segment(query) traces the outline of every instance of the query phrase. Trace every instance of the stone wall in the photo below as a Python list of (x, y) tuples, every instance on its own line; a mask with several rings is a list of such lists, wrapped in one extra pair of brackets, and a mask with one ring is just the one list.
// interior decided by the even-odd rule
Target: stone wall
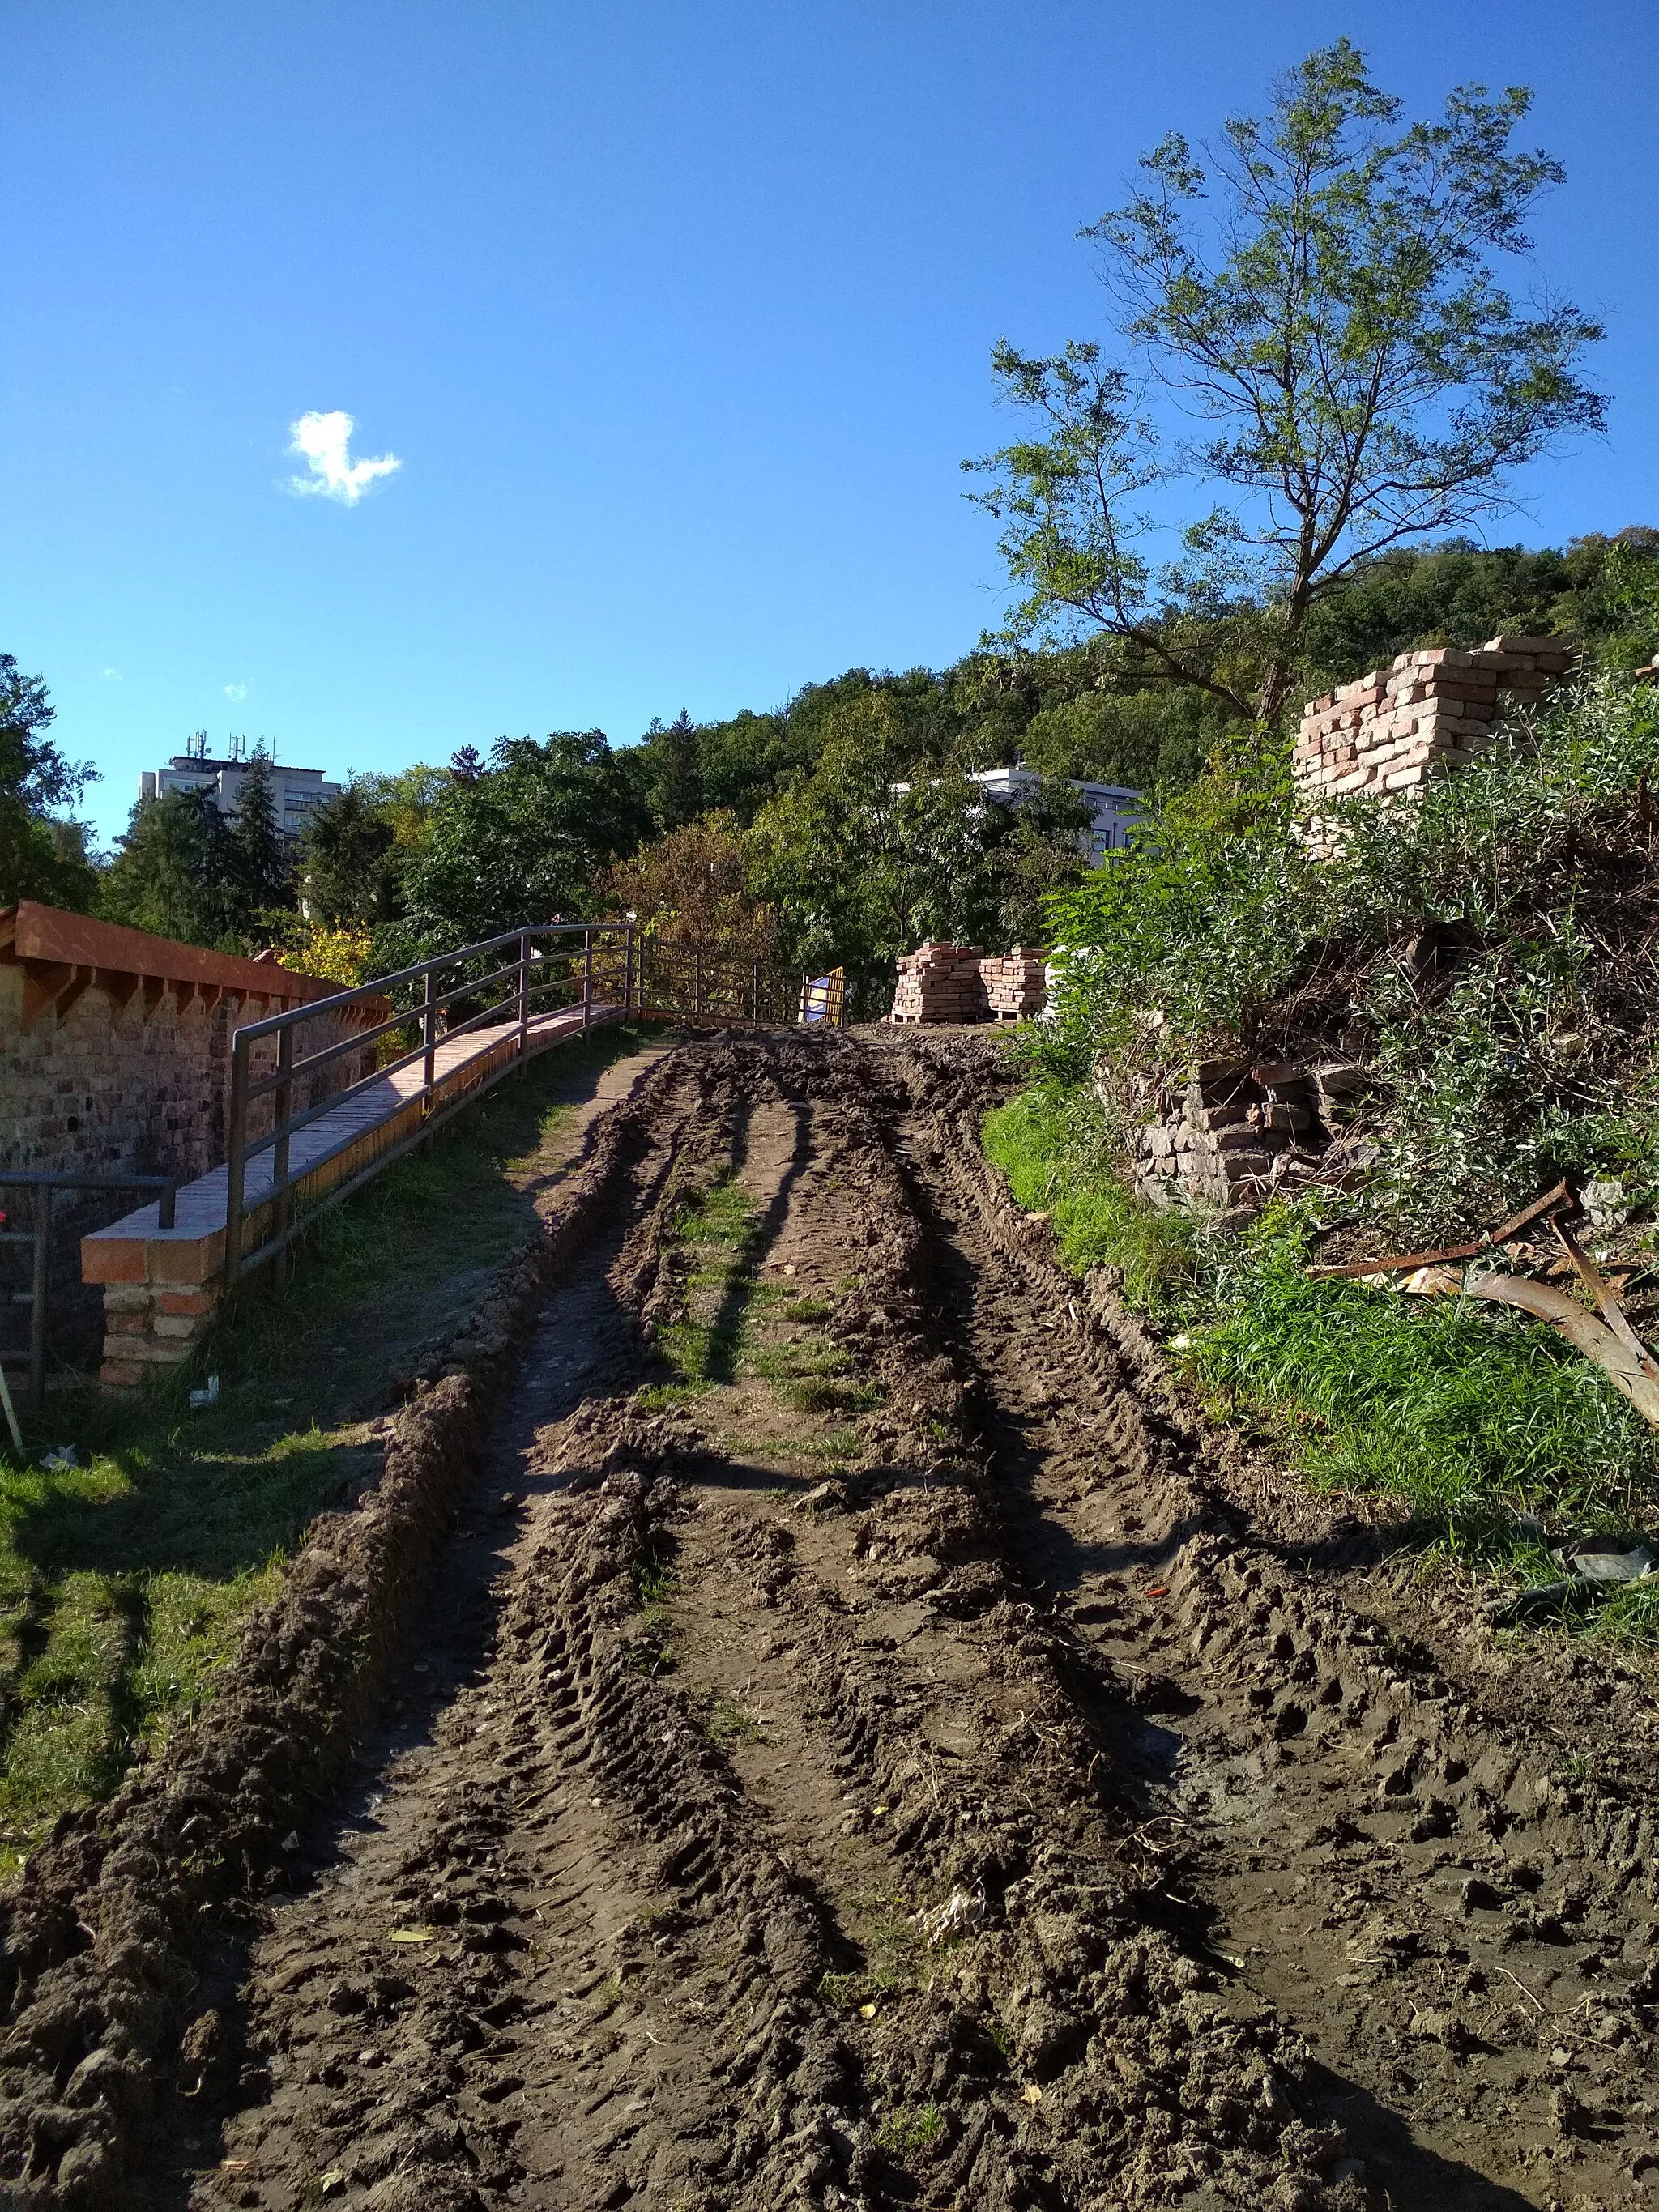
[[(100, 1175), (164, 1174), (192, 1180), (224, 1159), (231, 1038), (237, 1027), (338, 992), (338, 984), (287, 971), (274, 963), (240, 959), (27, 902), (0, 913), (0, 1170)], [(140, 1194), (57, 1193), (53, 1201), (52, 1338), (74, 1348), (95, 1334), (101, 1305), (98, 1286), (82, 1285), (78, 1238), (130, 1212)], [(27, 1256), (21, 1247), (1, 1247), (0, 1298), (24, 1285)], [(317, 1085), (331, 1089), (368, 1070), (373, 1048), (364, 1054), (345, 1054)], [(0, 1205), (21, 1228), (32, 1224), (32, 1195), (0, 1186)], [(345, 1033), (331, 1015), (307, 1028), (301, 1050), (316, 1051)], [(258, 1073), (275, 1068), (275, 1040), (254, 1048)], [(27, 1310), (13, 1305), (5, 1346), (27, 1327)], [(271, 1103), (264, 1102), (260, 1122), (270, 1127)]]

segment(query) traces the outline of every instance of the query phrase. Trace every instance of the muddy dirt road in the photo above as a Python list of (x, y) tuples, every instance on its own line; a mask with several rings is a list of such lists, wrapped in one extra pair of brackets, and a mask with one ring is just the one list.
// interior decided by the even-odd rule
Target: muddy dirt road
[[(1181, 1426), (1131, 1326), (1068, 1281), (972, 1146), (979, 1114), (1003, 1079), (992, 1040), (910, 1034), (701, 1042), (659, 1066), (629, 1146), (501, 1393), (474, 1480), (345, 1790), (295, 1832), (235, 1951), (235, 1974), (185, 2033), (167, 2111), (174, 2137), (119, 2201), (198, 2207), (650, 2209), (1273, 2207), (1464, 2212), (1659, 2204), (1659, 2094), (1649, 2066), (1659, 1971), (1649, 1685), (1630, 1668), (1499, 1656), (1383, 1563), (1375, 1538)], [(77, 2202), (41, 2120), (40, 2202)], [(665, 1389), (689, 1364), (707, 1387)]]

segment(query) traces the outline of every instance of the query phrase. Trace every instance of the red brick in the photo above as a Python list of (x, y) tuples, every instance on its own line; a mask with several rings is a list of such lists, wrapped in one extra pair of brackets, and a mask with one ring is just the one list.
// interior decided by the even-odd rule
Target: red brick
[(86, 1283), (143, 1283), (145, 1279), (145, 1245), (140, 1241), (89, 1237), (82, 1243), (82, 1277)]

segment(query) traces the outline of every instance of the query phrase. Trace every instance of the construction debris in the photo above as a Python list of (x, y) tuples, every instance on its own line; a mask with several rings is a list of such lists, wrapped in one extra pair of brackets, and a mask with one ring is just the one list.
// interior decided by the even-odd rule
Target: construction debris
[(1569, 1293), (1550, 1285), (1496, 1272), (1465, 1276), (1464, 1296), (1514, 1306), (1547, 1322), (1606, 1370), (1613, 1382), (1650, 1425), (1659, 1428), (1659, 1369), (1620, 1312), (1620, 1332), (1588, 1311)]
[(988, 1012), (985, 988), (981, 973), (981, 953), (977, 947), (930, 941), (897, 961), (898, 980), (890, 1019), (894, 1024), (957, 1024), (984, 1020)]
[[(1557, 1210), (1570, 1211), (1576, 1203), (1570, 1183), (1564, 1180), (1495, 1230), (1470, 1243), (1430, 1250), (1383, 1256), (1335, 1265), (1310, 1265), (1306, 1271), (1310, 1279), (1357, 1279), (1432, 1268), (1449, 1262), (1473, 1259), (1487, 1251), (1509, 1244), (1525, 1227)], [(1555, 1224), (1558, 1237), (1564, 1232)]]

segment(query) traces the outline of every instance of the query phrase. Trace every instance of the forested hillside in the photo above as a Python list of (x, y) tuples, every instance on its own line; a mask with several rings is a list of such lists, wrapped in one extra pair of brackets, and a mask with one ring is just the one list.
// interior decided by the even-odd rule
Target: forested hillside
[[(11, 675), (6, 731), (15, 761), (0, 790), (5, 896), (40, 896), (205, 944), (277, 946), (325, 971), (352, 975), (507, 927), (528, 915), (674, 912), (691, 932), (720, 918), (696, 913), (687, 851), (767, 917), (767, 944), (793, 965), (844, 964), (873, 1005), (897, 955), (932, 934), (1001, 946), (1046, 934), (1045, 898), (1077, 880), (1075, 807), (1062, 789), (1018, 816), (984, 805), (968, 775), (1021, 760), (1048, 779), (1091, 778), (1173, 797), (1188, 789), (1249, 726), (1212, 693), (1149, 671), (1139, 649), (1104, 635), (1065, 647), (981, 647), (945, 671), (848, 672), (775, 707), (699, 725), (682, 714), (627, 744), (595, 732), (498, 739), (486, 754), (464, 740), (448, 762), (359, 780), (317, 817), (304, 851), (289, 855), (274, 838), (253, 778), (246, 821), (226, 825), (210, 806), (179, 795), (140, 805), (113, 860), (95, 873), (64, 854), (46, 823), (69, 767), (43, 738), (51, 712), (41, 688)], [(1659, 530), (1635, 527), (1555, 550), (1483, 549), (1462, 540), (1379, 556), (1315, 609), (1295, 690), (1275, 728), (1282, 739), (1301, 699), (1419, 645), (1473, 645), (1502, 629), (1559, 634), (1580, 641), (1592, 662), (1626, 667), (1659, 652)]]

